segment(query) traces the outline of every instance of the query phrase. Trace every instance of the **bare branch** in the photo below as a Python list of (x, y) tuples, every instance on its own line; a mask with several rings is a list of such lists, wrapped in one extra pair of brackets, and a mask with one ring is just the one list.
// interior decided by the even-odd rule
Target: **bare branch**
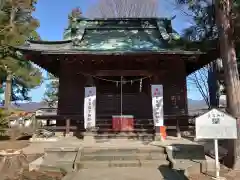
[(158, 1), (154, 0), (147, 1), (145, 0), (99, 0), (97, 4), (86, 12), (86, 16), (90, 18), (100, 18), (98, 17), (107, 18), (112, 18), (116, 17), (120, 18), (127, 17), (156, 17), (158, 13)]
[(209, 107), (211, 106), (210, 103), (209, 90), (207, 81), (208, 79), (208, 70), (209, 70), (207, 66), (195, 72), (190, 76), (189, 75), (188, 80), (190, 84), (195, 86), (200, 93), (205, 102), (208, 106)]

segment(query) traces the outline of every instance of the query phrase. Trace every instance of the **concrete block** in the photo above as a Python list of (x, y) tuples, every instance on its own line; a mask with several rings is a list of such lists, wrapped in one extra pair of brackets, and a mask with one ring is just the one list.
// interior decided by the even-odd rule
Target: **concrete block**
[(52, 147), (44, 148), (44, 151), (47, 152), (78, 152), (79, 148), (80, 147), (71, 146), (73, 147), (66, 146), (62, 146), (60, 147)]
[(59, 162), (56, 164), (56, 168), (57, 167), (61, 170), (65, 171), (66, 172), (72, 172), (74, 169), (74, 163), (72, 162)]
[(177, 171), (182, 171), (187, 176), (193, 175), (194, 174), (198, 174), (202, 172), (206, 172), (207, 168), (207, 167), (204, 150), (203, 146), (199, 145), (193, 145), (195, 144), (189, 145), (184, 144), (182, 145), (178, 144), (178, 145), (166, 147), (166, 151), (168, 156), (168, 160), (170, 161), (171, 167)]
[(141, 167), (141, 164), (139, 160), (124, 161), (119, 160), (121, 161), (115, 160), (114, 161), (110, 161), (109, 166), (110, 167)]
[(205, 172), (210, 172), (215, 171), (215, 159), (212, 158), (208, 156), (204, 156), (206, 157), (205, 168), (206, 166)]
[(73, 162), (57, 162), (47, 163), (43, 161), (43, 162), (40, 166), (39, 170), (43, 171), (52, 172), (72, 172), (74, 170), (73, 167)]
[(98, 162), (94, 161), (84, 161), (86, 162), (82, 162), (76, 163), (76, 168), (77, 170), (84, 169), (90, 169), (88, 168), (95, 169), (104, 168), (108, 168), (110, 167), (109, 163), (110, 165), (110, 161), (96, 161)]
[(44, 162), (45, 164), (58, 163), (56, 164), (62, 163), (66, 163), (64, 162), (70, 163), (74, 163), (75, 159), (77, 155), (77, 152), (61, 152), (57, 153), (55, 152), (51, 152), (53, 153), (48, 153), (45, 155)]
[(94, 134), (85, 134), (83, 140), (84, 145), (89, 146), (96, 144), (96, 140), (95, 139)]
[(45, 164), (41, 164), (39, 170), (39, 171), (46, 172), (62, 173), (64, 172), (65, 173), (68, 171), (64, 171), (66, 170), (59, 168), (61, 167), (57, 167), (56, 165)]
[(39, 158), (29, 164), (29, 171), (38, 171), (39, 170), (41, 165), (43, 162), (43, 156)]
[(165, 160), (140, 160), (140, 166), (143, 167), (151, 167), (158, 168), (160, 166), (169, 166), (170, 162), (169, 164), (169, 161)]
[(70, 172), (74, 170), (74, 165), (77, 154), (77, 152), (73, 151), (48, 151), (45, 155), (43, 161), (41, 165), (41, 169), (47, 171), (56, 171), (58, 172), (62, 170), (68, 172)]
[(55, 142), (59, 141), (59, 138), (57, 137), (45, 138), (41, 138), (33, 137), (35, 138), (30, 138), (29, 141), (32, 142)]

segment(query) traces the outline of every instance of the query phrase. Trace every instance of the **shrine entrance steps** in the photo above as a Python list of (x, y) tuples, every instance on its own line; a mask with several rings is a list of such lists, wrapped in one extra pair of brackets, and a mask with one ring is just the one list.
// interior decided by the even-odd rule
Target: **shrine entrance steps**
[(154, 133), (138, 132), (139, 133), (133, 132), (115, 132), (107, 131), (109, 132), (101, 133), (96, 133), (94, 136), (94, 137), (97, 142), (106, 141), (113, 139), (117, 139), (134, 140), (138, 140), (144, 142), (150, 142), (154, 140), (155, 135)]
[(161, 165), (165, 165), (168, 166), (169, 162), (163, 148), (143, 147), (138, 148), (126, 147), (125, 148), (111, 147), (106, 148), (100, 147), (85, 147), (78, 155), (75, 162), (76, 163), (76, 167), (78, 170), (83, 169), (95, 168), (99, 169), (100, 168), (133, 167), (148, 167), (157, 168)]
[(155, 147), (151, 146), (147, 147), (141, 146), (143, 147), (125, 147), (84, 147), (81, 151), (77, 156), (75, 162), (76, 167), (75, 172), (70, 173), (62, 180), (75, 180), (79, 179), (98, 180), (106, 180), (110, 179), (119, 180), (134, 180), (132, 179), (145, 180), (147, 179), (152, 180), (162, 180), (166, 179), (171, 180), (187, 180), (181, 176), (170, 168), (169, 162), (165, 153), (165, 149), (162, 147)]
[(114, 120), (110, 117), (103, 117), (97, 119), (96, 124), (97, 129), (96, 133), (95, 138), (99, 140), (104, 139), (118, 139), (125, 138), (135, 140), (150, 141), (154, 141), (155, 129), (152, 119), (144, 118), (127, 119), (125, 119), (120, 122), (114, 122)]
[(45, 148), (45, 155), (30, 164), (29, 169), (34, 170), (54, 172), (65, 172), (68, 174), (61, 180), (76, 180), (80, 179), (97, 180), (105, 180), (109, 179), (123, 180), (121, 179), (131, 180), (135, 179), (142, 180), (157, 180), (155, 179), (161, 180), (165, 179), (172, 180), (180, 180), (184, 179), (170, 167), (170, 163), (167, 158), (164, 147), (150, 144), (145, 144), (140, 141), (127, 140), (121, 139), (113, 140), (106, 142), (99, 143), (94, 141), (90, 142), (81, 141), (76, 138), (68, 137), (53, 143), (52, 147)]

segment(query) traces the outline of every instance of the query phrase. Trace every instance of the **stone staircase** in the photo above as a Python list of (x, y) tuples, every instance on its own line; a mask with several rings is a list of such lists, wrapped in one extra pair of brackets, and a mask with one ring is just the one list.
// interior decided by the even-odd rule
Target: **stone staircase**
[(76, 167), (77, 170), (84, 169), (104, 168), (127, 167), (153, 167), (157, 168), (160, 166), (165, 165), (169, 165), (169, 161), (165, 158), (167, 157), (164, 151), (164, 148), (145, 147), (137, 148), (130, 148), (132, 147), (126, 148), (100, 148), (86, 147), (82, 149), (82, 150), (77, 156), (75, 161)]
[(118, 180), (127, 179), (137, 179), (141, 180), (145, 179), (149, 179), (156, 180), (154, 179), (164, 180), (162, 179), (175, 180), (177, 179), (182, 180), (187, 180), (183, 175), (179, 175), (176, 170), (172, 170), (165, 151), (165, 148), (148, 144), (143, 144), (142, 142), (129, 140), (114, 140), (110, 142), (86, 144), (70, 137), (62, 141), (57, 142), (51, 147), (45, 149), (45, 155), (36, 160), (29, 165), (29, 170), (61, 173), (63, 172), (67, 174), (62, 180), (75, 180), (79, 179), (100, 180), (114, 179)]

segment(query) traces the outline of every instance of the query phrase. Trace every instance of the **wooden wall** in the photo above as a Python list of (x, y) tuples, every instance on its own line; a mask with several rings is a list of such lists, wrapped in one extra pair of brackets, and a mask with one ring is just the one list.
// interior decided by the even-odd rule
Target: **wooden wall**
[[(86, 77), (81, 74), (79, 74), (74, 63), (69, 63), (68, 61), (62, 60), (61, 63), (60, 67), (59, 88), (58, 112), (59, 115), (83, 115), (84, 103), (84, 89), (86, 82)], [(63, 121), (59, 121), (57, 122), (64, 126), (65, 122)], [(71, 124), (74, 125), (74, 121), (71, 121)], [(75, 119), (76, 121), (80, 119)]]
[[(169, 71), (167, 72), (163, 82), (164, 86), (164, 111), (165, 115), (169, 115), (169, 117), (166, 117), (166, 125), (176, 125), (176, 119), (175, 119), (170, 116), (175, 115), (184, 115), (188, 114), (187, 98), (186, 77), (185, 65), (183, 60), (179, 59), (174, 59), (176, 60), (172, 60), (172, 62), (168, 64), (169, 68)], [(188, 123), (187, 119), (179, 119), (179, 124), (182, 126), (187, 125)]]
[[(139, 92), (139, 82), (132, 84), (123, 85), (123, 91), (128, 94), (123, 97), (123, 114), (133, 115), (138, 117), (142, 117), (152, 119), (151, 88), (150, 84), (163, 84), (164, 96), (164, 113), (166, 116), (186, 114), (188, 113), (187, 106), (186, 79), (185, 65), (183, 60), (179, 59), (175, 59), (164, 65), (165, 69), (164, 73), (160, 73), (148, 79), (143, 80), (142, 92)], [(84, 88), (87, 84), (87, 77), (79, 73), (79, 64), (70, 63), (62, 59), (60, 67), (60, 83), (59, 90), (58, 113), (60, 115), (83, 115), (84, 101)], [(115, 84), (111, 82), (107, 83), (100, 80), (94, 80), (94, 82), (97, 87), (97, 117), (101, 114), (109, 113), (109, 116), (113, 115), (120, 114), (120, 83), (117, 88)], [(165, 125), (176, 125), (176, 121), (173, 117), (165, 119)], [(187, 125), (187, 119), (179, 120), (180, 125)], [(132, 79), (137, 77), (128, 77)], [(66, 122), (62, 121), (62, 125)], [(165, 71), (167, 66), (168, 71)]]

